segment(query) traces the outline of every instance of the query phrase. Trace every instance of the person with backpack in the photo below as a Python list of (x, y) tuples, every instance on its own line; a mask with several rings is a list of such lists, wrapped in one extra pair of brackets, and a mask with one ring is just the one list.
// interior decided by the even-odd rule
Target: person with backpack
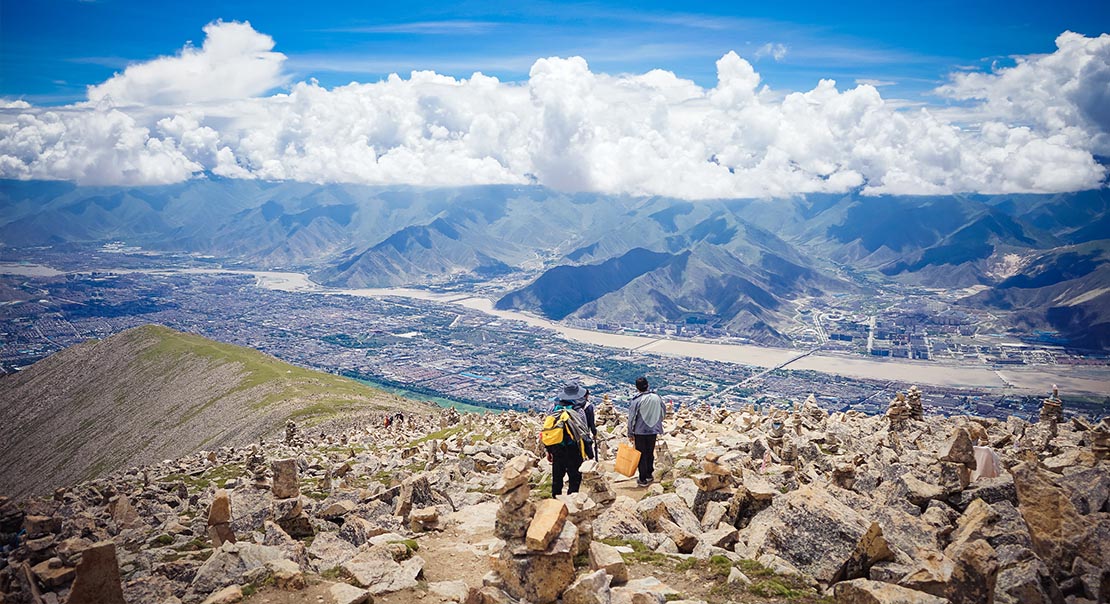
[(587, 414), (588, 391), (576, 382), (567, 382), (556, 396), (553, 408), (545, 417), (540, 435), (547, 452), (548, 458), (552, 465), (552, 497), (562, 494), (565, 477), (567, 482), (567, 495), (578, 492), (581, 482), (581, 475), (579, 468), (584, 460), (593, 454), (592, 442), (596, 429)]
[(654, 465), (654, 454), (657, 437), (663, 432), (662, 424), (664, 415), (663, 401), (659, 395), (650, 390), (647, 378), (642, 376), (636, 379), (635, 384), (638, 393), (630, 400), (627, 433), (629, 440), (641, 454), (638, 469), (639, 473), (638, 486), (647, 486), (653, 481)]

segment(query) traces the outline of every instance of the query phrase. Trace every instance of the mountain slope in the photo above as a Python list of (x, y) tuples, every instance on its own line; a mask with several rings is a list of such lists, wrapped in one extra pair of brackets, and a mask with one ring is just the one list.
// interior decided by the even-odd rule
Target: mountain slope
[(254, 350), (221, 343), (152, 324), (126, 331), (100, 341), (89, 341), (61, 351), (0, 382), (0, 425), (6, 426), (6, 442), (0, 454), (0, 492), (9, 495), (40, 493), (55, 487), (103, 475), (117, 469), (184, 455), (202, 449), (245, 445), (280, 429), (290, 417), (316, 422), (336, 413), (378, 409), (426, 409), (425, 405), (391, 396), (344, 378), (296, 367)]
[(1110, 349), (1110, 240), (1101, 240), (1077, 245), (1058, 248), (1032, 257), (1021, 271), (991, 288), (967, 299), (967, 303), (1014, 312), (1015, 321), (1029, 328), (1050, 328), (1059, 332), (1074, 346), (1093, 349)]

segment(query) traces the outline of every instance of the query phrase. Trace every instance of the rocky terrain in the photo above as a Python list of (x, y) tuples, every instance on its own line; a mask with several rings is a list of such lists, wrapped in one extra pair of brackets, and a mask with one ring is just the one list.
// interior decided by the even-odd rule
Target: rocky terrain
[(423, 404), (394, 396), (341, 377), (297, 367), (260, 352), (153, 325), (128, 330), (99, 341), (88, 341), (60, 352), (3, 381), (0, 385), (0, 425), (5, 427), (4, 445), (0, 450), (0, 494), (11, 496), (50, 493), (54, 488), (101, 476), (113, 471), (222, 446), (242, 446), (281, 429), (289, 418), (320, 423), (333, 416), (428, 408)]
[(548, 603), (761, 602), (1103, 602), (1110, 598), (1110, 421), (1092, 425), (1081, 417), (1064, 420), (1058, 396), (1047, 398), (1038, 423), (924, 416), (916, 388), (893, 400), (885, 417), (823, 411), (810, 399), (790, 410), (684, 409), (667, 417), (657, 460), (657, 480), (645, 489), (610, 471), (611, 452), (622, 435), (624, 417), (605, 402), (599, 406), (601, 464), (585, 463), (582, 493), (550, 499), (550, 466), (535, 443), (540, 418), (521, 414), (459, 415), (453, 410), (409, 416), (389, 428), (355, 419), (306, 436), (292, 423), (282, 436), (243, 446), (228, 446), (114, 473), (37, 499), (0, 499), (0, 531), (6, 544), (0, 563), (0, 589), (5, 603), (53, 603), (382, 602)]

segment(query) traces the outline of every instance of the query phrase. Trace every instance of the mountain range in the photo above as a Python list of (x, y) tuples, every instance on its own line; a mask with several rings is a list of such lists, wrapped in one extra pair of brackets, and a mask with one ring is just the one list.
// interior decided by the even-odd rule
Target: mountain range
[(700, 201), (559, 192), (536, 186), (489, 186), (454, 188), (375, 187), (207, 178), (161, 187), (79, 187), (68, 183), (5, 181), (0, 185), (0, 255), (17, 260), (20, 248), (44, 246), (85, 246), (120, 241), (146, 249), (209, 255), (259, 268), (307, 271), (321, 284), (338, 287), (438, 286), (483, 283), (502, 293), (497, 306), (533, 311), (553, 319), (575, 318), (608, 321), (706, 322), (773, 344), (785, 342), (780, 332), (793, 315), (792, 301), (802, 297), (858, 292), (895, 283), (943, 289), (986, 288), (964, 303), (1014, 312), (1024, 328), (1057, 330), (1077, 346), (1110, 348), (1110, 292), (1104, 287), (1110, 226), (1110, 196), (1105, 189), (1058, 195), (974, 195), (871, 197), (859, 195), (809, 195), (786, 199)]

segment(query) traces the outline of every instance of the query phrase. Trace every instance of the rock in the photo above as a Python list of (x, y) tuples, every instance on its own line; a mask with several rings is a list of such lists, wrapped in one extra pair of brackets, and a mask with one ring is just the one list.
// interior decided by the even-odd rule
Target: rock
[(54, 590), (67, 585), (74, 579), (75, 573), (75, 568), (62, 565), (61, 560), (55, 557), (43, 561), (30, 569), (45, 588), (49, 590)]
[(730, 526), (726, 525), (702, 534), (699, 540), (712, 546), (726, 549), (730, 548), (736, 541), (738, 537), (738, 531)]
[(203, 600), (202, 604), (233, 604), (242, 601), (244, 596), (242, 589), (239, 585), (230, 585), (211, 595)]
[(284, 553), (278, 548), (250, 543), (242, 542), (238, 543), (226, 543), (216, 549), (198, 570), (189, 587), (189, 592), (198, 596), (204, 596), (226, 585), (250, 582), (245, 580), (249, 573), (265, 566), (266, 562), (284, 559)]
[(81, 553), (81, 560), (77, 565), (74, 579), (67, 604), (124, 604), (119, 565), (117, 560), (115, 546), (113, 542), (100, 542), (89, 547)]
[(994, 587), (997, 562), (994, 550), (984, 539), (952, 544), (943, 555), (930, 554), (922, 557), (915, 568), (899, 581), (900, 585), (950, 600), (954, 604), (974, 604), (988, 601)]
[(618, 550), (614, 547), (598, 541), (592, 541), (589, 546), (590, 569), (595, 570), (603, 570), (612, 577), (612, 585), (618, 585), (626, 583), (629, 578), (629, 572), (626, 564)]
[(334, 583), (328, 587), (327, 595), (329, 604), (369, 604), (371, 601), (371, 596), (369, 591), (344, 583)]
[(653, 577), (648, 577), (640, 579), (633, 580), (623, 586), (611, 588), (611, 604), (664, 604), (669, 598), (673, 599), (680, 595), (678, 591), (670, 587)]
[(282, 499), (297, 497), (300, 495), (298, 476), (297, 463), (295, 459), (285, 459), (281, 460), (274, 460), (271, 464), (271, 468), (273, 472), (273, 477), (271, 490), (275, 498)]
[[(1053, 474), (1028, 463), (1022, 463), (1011, 469), (1019, 501), (1018, 509), (1028, 527), (1034, 550), (1051, 568), (1060, 569), (1071, 568), (1073, 557), (1084, 554), (1080, 546), (1089, 529), (1088, 524), (1078, 512), (1067, 493), (1053, 482)], [(1101, 564), (1101, 560), (1091, 560)]]
[(231, 504), (231, 500), (227, 490), (223, 489), (217, 489), (210, 505), (208, 517), (208, 526), (230, 523), (232, 519)]
[(562, 530), (568, 514), (566, 503), (556, 499), (544, 499), (537, 507), (536, 513), (528, 527), (525, 539), (526, 546), (530, 549), (536, 551), (544, 551)]
[(697, 517), (677, 494), (665, 494), (645, 498), (639, 502), (637, 508), (641, 516), (649, 526), (663, 518), (668, 519), (696, 538), (702, 531), (700, 522)]
[(649, 533), (648, 528), (640, 520), (636, 502), (625, 496), (621, 496), (615, 499), (608, 509), (602, 512), (593, 524), (596, 539), (617, 538), (635, 534)]
[(531, 502), (526, 500), (522, 506), (516, 509), (503, 505), (498, 508), (495, 519), (495, 534), (504, 540), (515, 540), (524, 538), (535, 513), (535, 505)]
[(502, 494), (528, 483), (531, 473), (532, 457), (528, 455), (520, 455), (510, 460), (505, 466), (502, 471), (501, 478), (497, 485), (497, 493)]
[(322, 510), (315, 513), (317, 517), (331, 520), (340, 519), (354, 511), (357, 506), (352, 502), (348, 500), (341, 500), (331, 504)]
[(394, 560), (387, 547), (377, 546), (361, 552), (341, 565), (347, 571), (359, 586), (366, 588), (374, 595), (408, 589), (417, 586), (417, 579), (423, 572), (424, 560), (417, 555), (399, 563)]
[(117, 526), (121, 528), (134, 528), (138, 523), (139, 519), (139, 515), (131, 504), (129, 498), (122, 494), (111, 500), (108, 507), (110, 515)]
[(905, 489), (905, 498), (909, 500), (912, 504), (924, 509), (928, 504), (930, 500), (941, 499), (945, 496), (945, 491), (942, 487), (924, 482), (909, 474), (904, 474), (899, 479)]
[(562, 531), (547, 550), (541, 554), (537, 554), (525, 547), (514, 548), (506, 544), (498, 553), (491, 557), (491, 563), (504, 582), (505, 589), (513, 598), (526, 599), (537, 604), (548, 604), (557, 600), (562, 591), (573, 581), (575, 574), (573, 560), (578, 544), (577, 527), (572, 523), (564, 521)]
[(372, 538), (390, 531), (380, 526), (376, 525), (361, 517), (357, 516), (348, 516), (344, 521), (342, 528), (339, 531), (339, 536), (343, 539), (356, 546), (362, 545)]
[(434, 505), (435, 501), (426, 475), (421, 474), (405, 480), (401, 483), (399, 492), (394, 504), (394, 515), (403, 517), (407, 519), (413, 508)]
[(436, 528), (439, 518), (438, 510), (434, 506), (429, 506), (413, 510), (410, 515), (410, 529), (414, 532), (422, 532)]
[(873, 525), (852, 508), (832, 497), (828, 491), (814, 485), (806, 485), (796, 490), (776, 498), (773, 504), (753, 518), (745, 533), (748, 547), (758, 556), (772, 554), (825, 585), (841, 580), (857, 578), (857, 574), (866, 573), (868, 563), (867, 554), (881, 552), (886, 543), (875, 533)]
[(358, 552), (359, 548), (331, 532), (322, 532), (317, 534), (307, 551), (309, 555), (313, 557), (313, 567), (320, 573), (341, 565), (348, 560), (354, 557)]
[(887, 583), (860, 578), (838, 583), (833, 586), (833, 594), (836, 604), (947, 604), (946, 599), (904, 587)]
[(730, 572), (726, 580), (727, 584), (733, 584), (748, 585), (752, 583), (751, 579), (738, 568), (734, 566), (730, 568)]
[(698, 536), (686, 530), (665, 517), (660, 517), (655, 523), (656, 528), (674, 542), (680, 553), (691, 553), (698, 544)]
[(1029, 549), (1015, 545), (1005, 545), (997, 550), (1000, 568), (996, 579), (992, 602), (998, 604), (1048, 604), (1063, 601), (1063, 595), (1046, 565)]
[(574, 583), (569, 586), (562, 596), (562, 604), (609, 604), (611, 599), (610, 592), (610, 583), (612, 579), (604, 570), (599, 569), (578, 578)]
[(265, 565), (274, 584), (278, 589), (286, 591), (297, 591), (305, 589), (307, 585), (304, 576), (296, 562), (285, 559), (268, 561)]
[(462, 603), (466, 601), (470, 591), (465, 581), (460, 580), (450, 581), (434, 582), (428, 583), (428, 590), (447, 601)]
[(940, 450), (939, 460), (963, 464), (970, 469), (975, 468), (976, 464), (972, 441), (966, 429), (958, 427), (948, 441)]
[(29, 539), (39, 538), (47, 535), (59, 533), (61, 530), (61, 519), (50, 516), (34, 515), (29, 514), (23, 518), (23, 527), (26, 532)]

